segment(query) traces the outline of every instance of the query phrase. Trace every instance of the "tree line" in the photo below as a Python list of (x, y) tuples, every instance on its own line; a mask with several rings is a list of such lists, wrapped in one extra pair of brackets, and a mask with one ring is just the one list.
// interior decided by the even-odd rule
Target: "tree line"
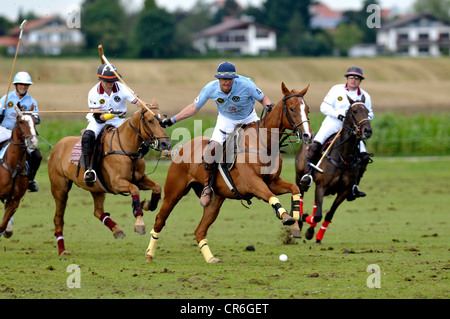
[[(81, 29), (85, 38), (85, 46), (80, 54), (96, 55), (98, 43), (106, 44), (110, 53), (117, 56), (135, 58), (190, 58), (201, 57), (192, 46), (194, 34), (210, 26), (220, 23), (226, 17), (252, 16), (257, 23), (270, 27), (278, 31), (277, 44), (277, 51), (269, 54), (280, 56), (315, 56), (346, 55), (351, 46), (360, 43), (376, 43), (376, 29), (367, 27), (367, 20), (370, 14), (366, 9), (371, 4), (379, 5), (379, 0), (362, 0), (362, 8), (358, 11), (346, 11), (342, 14), (344, 18), (334, 31), (318, 28), (311, 28), (310, 23), (312, 17), (309, 9), (318, 0), (264, 0), (260, 6), (241, 7), (236, 0), (226, 0), (223, 6), (211, 11), (211, 4), (203, 0), (198, 0), (190, 10), (170, 12), (156, 4), (155, 0), (145, 0), (143, 7), (139, 12), (128, 13), (124, 6), (126, 2), (119, 0), (84, 0), (81, 6)], [(418, 12), (427, 11), (434, 13), (440, 18), (449, 21), (448, 14), (450, 5), (449, 0), (416, 0), (414, 7)], [(8, 29), (18, 24), (0, 16), (0, 35), (6, 34)], [(37, 18), (32, 12), (25, 15), (21, 13), (18, 20)], [(211, 57), (221, 55), (217, 52), (211, 52), (207, 55)]]

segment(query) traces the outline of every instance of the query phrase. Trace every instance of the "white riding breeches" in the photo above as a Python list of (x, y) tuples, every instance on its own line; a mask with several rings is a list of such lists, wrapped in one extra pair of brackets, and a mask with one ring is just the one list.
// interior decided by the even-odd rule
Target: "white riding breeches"
[[(314, 138), (314, 141), (316, 141), (323, 145), (328, 138), (333, 134), (338, 132), (342, 127), (343, 123), (339, 120), (338, 119), (327, 116), (322, 123), (322, 124), (319, 130), (316, 134)], [(365, 145), (363, 141), (361, 141), (360, 144), (360, 152), (362, 153), (367, 152), (366, 146)]]
[(260, 120), (256, 113), (255, 109), (253, 109), (249, 116), (243, 119), (239, 120), (234, 120), (227, 118), (219, 113), (217, 119), (215, 127), (212, 135), (211, 140), (215, 141), (222, 145), (226, 141), (227, 135), (233, 132), (237, 125), (244, 124), (248, 124)]

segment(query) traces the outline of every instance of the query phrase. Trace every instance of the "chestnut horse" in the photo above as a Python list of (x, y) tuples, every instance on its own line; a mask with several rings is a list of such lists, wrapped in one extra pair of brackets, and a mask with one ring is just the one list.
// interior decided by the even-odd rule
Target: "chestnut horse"
[(12, 131), (11, 139), (4, 144), (9, 144), (4, 152), (3, 158), (0, 161), (0, 199), (4, 204), (5, 210), (3, 218), (0, 224), (0, 234), (7, 238), (12, 237), (12, 217), (17, 209), (21, 200), (25, 193), (28, 187), (28, 172), (26, 166), (26, 158), (27, 148), (34, 149), (37, 147), (38, 141), (35, 126), (35, 121), (32, 115), (23, 115), (20, 110), (16, 108), (18, 115), (16, 123)]
[[(309, 86), (300, 92), (295, 90), (289, 91), (283, 82), (282, 89), (283, 97), (275, 106), (265, 107), (260, 120), (249, 124), (242, 129), (234, 160), (234, 168), (229, 172), (236, 187), (234, 193), (229, 187), (222, 176), (218, 174), (215, 183), (213, 201), (209, 206), (203, 208), (203, 216), (195, 232), (196, 240), (207, 263), (222, 262), (214, 257), (207, 243), (206, 235), (209, 228), (217, 218), (220, 209), (225, 199), (248, 199), (254, 196), (268, 202), (284, 225), (292, 225), (299, 217), (299, 202), (300, 192), (299, 187), (280, 178), (282, 160), (279, 150), (280, 139), (285, 130), (290, 130), (307, 141), (311, 140), (310, 126), (307, 116), (309, 109), (303, 98), (307, 91)], [(192, 188), (199, 198), (203, 188), (204, 170), (202, 163), (202, 156), (209, 139), (201, 136), (193, 139), (181, 147), (173, 158), (165, 182), (163, 203), (156, 218), (149, 245), (146, 252), (147, 262), (151, 262), (154, 258), (157, 240), (166, 220), (175, 206), (183, 196), (187, 195)], [(284, 209), (276, 195), (288, 193), (292, 193), (292, 205), (290, 215)], [(228, 145), (225, 153), (229, 152)]]
[[(142, 219), (142, 210), (155, 210), (161, 195), (161, 186), (149, 178), (145, 172), (145, 161), (138, 149), (144, 144), (156, 150), (165, 150), (171, 148), (171, 142), (165, 130), (159, 124), (161, 116), (158, 107), (151, 107), (152, 113), (143, 108), (137, 111), (120, 126), (105, 133), (103, 137), (104, 142), (101, 159), (101, 170), (97, 171), (98, 177), (94, 185), (89, 188), (84, 181), (84, 168), (78, 166), (70, 161), (72, 150), (76, 144), (80, 142), (82, 136), (71, 136), (61, 139), (52, 149), (48, 163), (48, 171), (51, 184), (51, 190), (55, 200), (56, 208), (54, 220), (59, 255), (68, 254), (65, 248), (63, 235), (64, 215), (69, 193), (73, 183), (87, 191), (91, 192), (94, 202), (94, 215), (113, 232), (114, 238), (124, 238), (125, 234), (109, 216), (109, 214), (104, 212), (104, 204), (106, 193), (119, 194), (131, 194), (132, 200), (133, 213), (136, 218), (135, 231), (140, 234), (145, 234), (145, 225)], [(152, 190), (152, 200), (140, 202), (139, 190)], [(98, 183), (102, 179), (102, 185)]]
[[(305, 234), (305, 239), (311, 239), (314, 235), (314, 228), (318, 222), (322, 220), (322, 206), (324, 196), (337, 194), (329, 212), (327, 213), (319, 231), (316, 236), (316, 243), (320, 244), (323, 238), (325, 232), (340, 204), (346, 199), (357, 179), (360, 161), (359, 154), (359, 147), (360, 141), (372, 137), (372, 129), (368, 115), (369, 111), (364, 104), (365, 98), (363, 94), (362, 101), (354, 101), (348, 97), (350, 106), (346, 113), (346, 115), (340, 135), (338, 136), (328, 152), (321, 162), (320, 167), (325, 172), (314, 171), (313, 178), (316, 186), (315, 191), (315, 200), (312, 215), (303, 214), (303, 221), (306, 221), (310, 225)], [(300, 186), (300, 179), (304, 175), (306, 164), (306, 147), (303, 143), (296, 156), (296, 184)], [(298, 232), (292, 228), (291, 233), (298, 237)], [(303, 200), (304, 193), (301, 189), (301, 200)], [(329, 141), (335, 136), (333, 135), (327, 140)], [(329, 143), (325, 143), (325, 148), (328, 144)]]

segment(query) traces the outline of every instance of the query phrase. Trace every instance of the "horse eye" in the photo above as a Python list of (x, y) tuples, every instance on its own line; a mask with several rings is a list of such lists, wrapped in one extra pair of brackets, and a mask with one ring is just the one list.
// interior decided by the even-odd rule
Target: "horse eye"
[(153, 124), (153, 121), (152, 120), (148, 120), (149, 125), (150, 124)]

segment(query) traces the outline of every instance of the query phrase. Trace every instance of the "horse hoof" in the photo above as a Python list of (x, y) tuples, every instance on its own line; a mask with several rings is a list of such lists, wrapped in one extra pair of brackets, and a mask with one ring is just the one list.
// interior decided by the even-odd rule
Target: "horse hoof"
[(314, 229), (313, 227), (309, 227), (305, 233), (305, 237), (307, 240), (311, 240), (313, 238), (314, 234)]
[(291, 229), (290, 232), (290, 237), (295, 238), (302, 238), (300, 230), (296, 229)]
[(65, 250), (59, 252), (59, 256), (67, 255), (71, 255), (70, 252), (69, 252)]
[(321, 240), (317, 239), (315, 243), (315, 245), (321, 245)]
[(11, 232), (5, 231), (3, 235), (5, 238), (10, 238), (13, 234), (12, 230)]
[(140, 235), (145, 235), (146, 233), (145, 225), (136, 225), (135, 223), (134, 228), (135, 233), (139, 234)]
[(289, 217), (284, 218), (282, 221), (283, 225), (285, 226), (289, 226), (293, 225), (296, 221), (295, 219), (289, 216)]
[(223, 262), (222, 260), (215, 257), (213, 257), (207, 262), (210, 263), (219, 263)]
[(147, 257), (146, 258), (146, 263), (151, 263), (153, 261), (153, 257), (149, 256)]
[(126, 237), (125, 233), (121, 230), (117, 230), (116, 232), (115, 230), (113, 234), (115, 239), (119, 239), (124, 238)]

